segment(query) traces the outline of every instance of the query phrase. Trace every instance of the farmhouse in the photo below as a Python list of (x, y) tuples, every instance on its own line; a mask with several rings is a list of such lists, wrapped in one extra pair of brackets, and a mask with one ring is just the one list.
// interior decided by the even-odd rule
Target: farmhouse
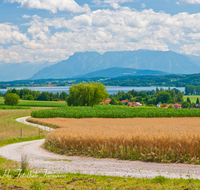
[(105, 99), (107, 100), (102, 100), (104, 101), (100, 102), (100, 106), (101, 105), (109, 104), (111, 101), (111, 99)]
[(174, 105), (175, 110), (176, 109), (180, 109), (182, 105), (183, 104), (177, 104), (179, 103), (175, 104)]
[(128, 103), (129, 101), (129, 100), (122, 100), (121, 103), (125, 105), (127, 101)]
[(141, 106), (143, 105), (139, 102), (135, 102), (134, 105), (137, 106)]
[(200, 104), (195, 104), (195, 108), (200, 108)]

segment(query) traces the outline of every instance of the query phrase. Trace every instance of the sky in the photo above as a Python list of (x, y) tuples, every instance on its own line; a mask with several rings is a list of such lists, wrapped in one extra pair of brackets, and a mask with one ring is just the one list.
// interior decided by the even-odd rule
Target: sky
[(102, 54), (108, 51), (126, 51), (142, 49), (165, 51), (174, 51), (181, 54), (200, 55), (200, 0), (0, 0), (0, 63), (19, 63), (23, 62), (34, 63), (55, 62), (67, 59), (68, 57), (76, 52), (96, 51)]

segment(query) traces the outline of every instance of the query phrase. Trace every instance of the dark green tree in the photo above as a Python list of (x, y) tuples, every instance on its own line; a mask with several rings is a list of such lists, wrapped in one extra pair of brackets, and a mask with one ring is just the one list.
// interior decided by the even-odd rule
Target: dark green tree
[(7, 105), (14, 106), (18, 104), (19, 102), (20, 97), (15, 93), (6, 93), (5, 97), (4, 95), (4, 101), (5, 99), (4, 103)]
[(187, 97), (187, 101), (190, 105), (191, 103), (191, 101), (189, 97)]
[(196, 104), (199, 104), (199, 98), (197, 98)]
[(172, 102), (173, 102), (177, 101), (175, 100), (176, 96), (176, 94), (174, 90), (167, 90), (167, 92), (169, 92), (171, 96), (172, 100)]
[(177, 97), (177, 101), (178, 103), (182, 103), (184, 101), (183, 98), (183, 93), (179, 92), (178, 91)]
[(116, 98), (112, 97), (110, 103), (112, 105), (118, 105), (118, 100), (117, 102)]
[(190, 104), (188, 101), (184, 101), (182, 104), (182, 108), (189, 108)]
[(172, 99), (170, 93), (164, 91), (160, 91), (156, 93), (156, 104), (160, 102), (163, 103), (171, 103), (172, 101)]

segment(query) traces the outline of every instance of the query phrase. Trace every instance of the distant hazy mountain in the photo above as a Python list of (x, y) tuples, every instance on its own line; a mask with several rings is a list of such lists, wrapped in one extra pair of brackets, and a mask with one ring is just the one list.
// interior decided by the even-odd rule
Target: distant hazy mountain
[(188, 58), (192, 60), (195, 64), (196, 65), (200, 67), (200, 56), (190, 55), (186, 55)]
[(75, 76), (74, 78), (88, 78), (105, 77), (112, 78), (124, 76), (133, 76), (150, 75), (164, 75), (169, 74), (161, 71), (147, 70), (141, 70), (128, 68), (112, 67), (114, 68), (110, 68), (102, 70), (96, 71), (89, 73), (88, 73), (84, 75)]
[(131, 51), (111, 52), (107, 52), (102, 55), (96, 52), (92, 52), (76, 53), (68, 58), (68, 59), (54, 65), (44, 68), (33, 76), (31, 79), (54, 78), (70, 78), (75, 76), (82, 75), (92, 72), (109, 68), (116, 67), (131, 68), (135, 69), (148, 70), (156, 70), (165, 72), (169, 73), (180, 74), (185, 74), (200, 73), (200, 67), (194, 64), (192, 60), (186, 56), (178, 54), (174, 52), (170, 51), (165, 52), (161, 51), (141, 50), (136, 51)]
[(48, 66), (52, 63), (47, 62), (46, 63), (40, 64), (36, 63), (38, 64), (21, 63), (10, 64), (10, 63), (5, 64), (0, 64), (0, 81), (7, 81), (18, 80), (27, 79), (34, 75), (36, 73), (43, 68)]

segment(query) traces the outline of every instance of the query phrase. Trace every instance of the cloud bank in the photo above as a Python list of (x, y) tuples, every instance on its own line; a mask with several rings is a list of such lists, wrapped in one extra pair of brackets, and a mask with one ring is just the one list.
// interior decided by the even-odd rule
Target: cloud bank
[(0, 46), (0, 61), (11, 62), (21, 62), (25, 61), (32, 62), (57, 61), (66, 59), (75, 52), (92, 51), (97, 51), (101, 53), (108, 51), (115, 51), (132, 50), (145, 49), (167, 51), (174, 45), (179, 52), (189, 54), (200, 54), (200, 13), (193, 14), (185, 13), (180, 13), (172, 16), (172, 15), (162, 12), (156, 12), (151, 9), (140, 11), (132, 10), (126, 7), (122, 7), (113, 11), (108, 9), (91, 11), (75, 16), (70, 19), (62, 18), (42, 18), (36, 15), (35, 16), (23, 15), (25, 22), (27, 18), (31, 19), (30, 23), (26, 23), (27, 29), (26, 33), (21, 33), (18, 26), (7, 24), (0, 24), (0, 42), (3, 46)]
[(179, 0), (180, 3), (184, 3), (193, 4), (200, 4), (200, 0)]
[(74, 0), (6, 0), (6, 2), (15, 3), (15, 2), (21, 4), (21, 7), (23, 7), (31, 9), (42, 9), (52, 11), (50, 12), (55, 13), (59, 10), (60, 11), (68, 11), (78, 13), (82, 12), (86, 12), (90, 10), (89, 6), (86, 4), (82, 7), (77, 4)]

